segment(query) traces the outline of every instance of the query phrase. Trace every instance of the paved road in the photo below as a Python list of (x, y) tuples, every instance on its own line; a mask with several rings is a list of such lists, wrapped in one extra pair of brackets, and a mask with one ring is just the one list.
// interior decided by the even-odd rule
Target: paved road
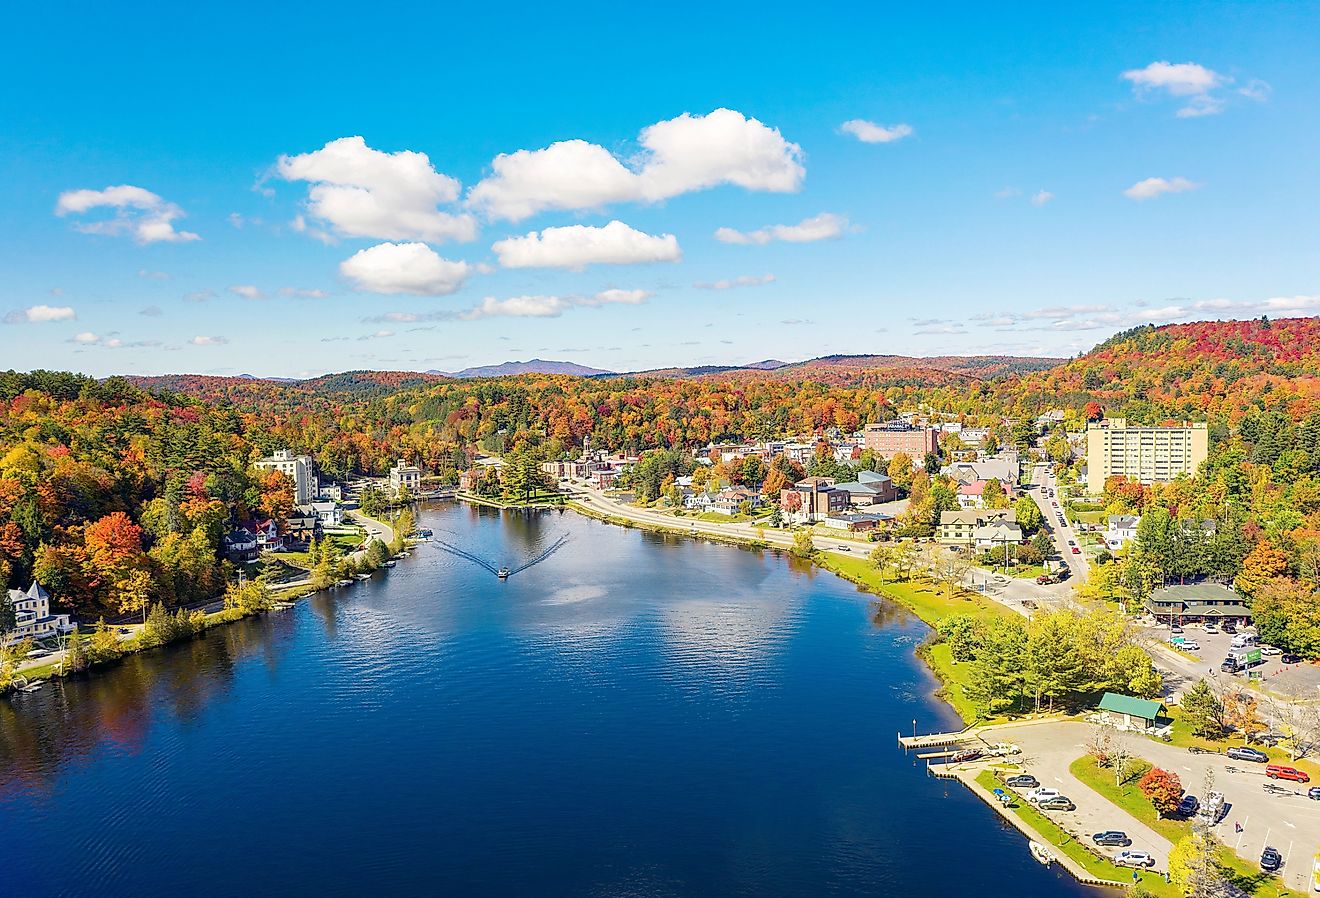
[[(1224, 793), (1229, 808), (1215, 829), (1217, 837), (1250, 863), (1257, 863), (1264, 846), (1271, 845), (1285, 855), (1284, 877), (1289, 887), (1309, 893), (1311, 858), (1320, 842), (1320, 801), (1307, 799), (1305, 784), (1279, 783), (1292, 793), (1284, 798), (1265, 793), (1263, 765), (1232, 760), (1215, 754), (1193, 754), (1183, 749), (1133, 733), (1124, 736), (1128, 750), (1178, 775), (1186, 791), (1203, 799), (1207, 772), (1213, 774), (1212, 788)], [(1001, 734), (990, 728), (982, 733), (987, 742), (1010, 741), (1022, 747), (1024, 766), (1046, 785), (1058, 787), (1078, 804), (1078, 812), (1052, 814), (1053, 818), (1070, 831), (1083, 835), (1104, 829), (1121, 829), (1134, 838), (1134, 849), (1148, 851), (1157, 857), (1157, 869), (1165, 869), (1169, 842), (1081, 784), (1066, 768), (1085, 753), (1093, 728), (1084, 722), (1053, 720), (1007, 728)], [(1243, 833), (1236, 833), (1235, 824), (1241, 824)]]
[[(1064, 514), (1062, 525), (1058, 522), (1063, 509), (1055, 504), (1059, 502), (1057, 481), (1050, 472), (1048, 465), (1040, 464), (1033, 469), (1032, 480), (1033, 487), (1029, 491), (1044, 516), (1046, 529), (1053, 539), (1056, 551), (1070, 569), (1073, 581), (1080, 587), (1086, 582), (1089, 572), (1089, 562), (1084, 551), (1079, 554), (1073, 554), (1069, 541), (1080, 547), (1081, 543), (1075, 530)], [(1048, 498), (1045, 493), (1047, 489), (1055, 491), (1055, 498)]]

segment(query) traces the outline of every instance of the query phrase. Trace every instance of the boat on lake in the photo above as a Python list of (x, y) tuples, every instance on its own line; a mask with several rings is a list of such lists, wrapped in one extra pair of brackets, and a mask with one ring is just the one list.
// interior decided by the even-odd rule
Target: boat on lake
[(1055, 859), (1054, 857), (1043, 844), (1033, 840), (1029, 842), (1029, 848), (1034, 858), (1042, 865), (1049, 866)]
[(343, 587), (352, 585), (353, 581), (350, 579), (341, 579), (335, 584), (339, 587)]
[(388, 560), (383, 563), (384, 567), (391, 568), (396, 565), (396, 561), (392, 560)]
[(370, 579), (371, 574), (367, 573), (359, 573), (355, 575), (355, 579), (361, 581)]
[(497, 572), (497, 576), (502, 580), (507, 579), (510, 575), (510, 570), (506, 567), (501, 567)]

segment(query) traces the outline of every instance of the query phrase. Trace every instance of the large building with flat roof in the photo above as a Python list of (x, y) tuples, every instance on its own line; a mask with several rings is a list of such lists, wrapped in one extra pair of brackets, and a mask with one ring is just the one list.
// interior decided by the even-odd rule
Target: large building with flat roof
[(1087, 477), (1091, 492), (1099, 493), (1110, 476), (1123, 476), (1130, 480), (1146, 484), (1171, 481), (1182, 474), (1193, 475), (1208, 456), (1208, 432), (1206, 423), (1196, 423), (1166, 427), (1128, 426), (1125, 419), (1117, 418), (1090, 424), (1087, 430)]
[(937, 451), (938, 432), (935, 428), (913, 426), (901, 421), (867, 424), (863, 432), (863, 443), (865, 448), (870, 449), (887, 459), (900, 452), (918, 461), (924, 459), (925, 455)]

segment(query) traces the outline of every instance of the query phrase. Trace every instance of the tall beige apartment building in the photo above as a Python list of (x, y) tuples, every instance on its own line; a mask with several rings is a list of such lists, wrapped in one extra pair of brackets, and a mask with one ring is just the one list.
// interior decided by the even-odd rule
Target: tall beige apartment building
[(1091, 492), (1100, 493), (1106, 479), (1112, 476), (1121, 476), (1146, 484), (1171, 481), (1181, 474), (1193, 474), (1208, 455), (1208, 433), (1206, 423), (1193, 423), (1168, 427), (1128, 426), (1125, 419), (1117, 418), (1090, 424), (1087, 431), (1088, 484)]

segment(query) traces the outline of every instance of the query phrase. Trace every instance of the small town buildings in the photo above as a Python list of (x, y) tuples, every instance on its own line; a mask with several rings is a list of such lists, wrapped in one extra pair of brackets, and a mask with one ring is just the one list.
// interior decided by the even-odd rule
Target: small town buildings
[(1131, 515), (1110, 515), (1107, 519), (1107, 525), (1104, 536), (1107, 547), (1112, 550), (1120, 549), (1127, 543), (1135, 539), (1140, 517)]
[(918, 427), (900, 420), (869, 424), (863, 429), (863, 442), (865, 447), (887, 458), (901, 452), (915, 459), (923, 459), (926, 454), (936, 452), (939, 431), (929, 427)]
[(288, 449), (275, 451), (272, 456), (258, 460), (252, 464), (257, 468), (263, 470), (277, 470), (286, 475), (294, 483), (294, 504), (306, 504), (314, 500), (321, 491), (311, 455), (295, 455)]
[(320, 522), (311, 505), (296, 506), (286, 521), (286, 528), (285, 535), (290, 539), (297, 542), (308, 542), (315, 537), (320, 528)]
[(321, 501), (338, 502), (343, 502), (343, 489), (340, 484), (332, 483), (321, 483), (318, 499)]
[(422, 478), (422, 471), (418, 466), (406, 464), (401, 459), (389, 470), (389, 486), (392, 494), (397, 497), (406, 489), (411, 496), (416, 496), (421, 492)]
[(891, 516), (882, 514), (858, 512), (847, 512), (829, 515), (823, 519), (822, 524), (833, 529), (837, 529), (855, 533), (860, 532), (870, 532), (893, 520)]
[(976, 508), (953, 511), (942, 511), (937, 532), (937, 541), (947, 545), (973, 546), (981, 548), (1022, 543), (1024, 536), (1022, 529), (1016, 522), (1016, 513), (1014, 509), (983, 509)]
[(227, 559), (233, 562), (238, 563), (255, 561), (259, 554), (259, 550), (256, 535), (250, 530), (246, 528), (240, 528), (224, 536), (222, 540), (222, 549)]
[(39, 639), (66, 634), (76, 629), (68, 614), (51, 615), (50, 610), (50, 595), (35, 579), (28, 590), (8, 589), (8, 597), (15, 614), (15, 629), (4, 637), (6, 646), (25, 639)]
[(473, 468), (464, 471), (459, 474), (458, 483), (459, 490), (465, 492), (474, 492), (483, 475), (482, 471)]
[(856, 506), (866, 506), (894, 501), (898, 498), (898, 489), (887, 475), (869, 471), (860, 471), (855, 481), (836, 483), (834, 488), (847, 493), (849, 504)]
[(1099, 705), (1097, 715), (1102, 723), (1124, 731), (1146, 732), (1166, 725), (1170, 722), (1166, 706), (1159, 702), (1141, 699), (1117, 693), (1105, 692)]
[(1144, 603), (1146, 611), (1162, 624), (1212, 623), (1217, 625), (1230, 621), (1237, 625), (1250, 624), (1253, 616), (1244, 598), (1229, 587), (1213, 583), (1197, 583), (1166, 586), (1153, 591)]
[(835, 488), (833, 479), (824, 477), (809, 477), (781, 491), (780, 502), (786, 518), (790, 523), (813, 523), (833, 514), (846, 511), (849, 501), (849, 494)]
[(268, 519), (257, 523), (251, 528), (256, 537), (257, 546), (259, 551), (274, 550), (283, 548), (283, 540), (275, 520)]

